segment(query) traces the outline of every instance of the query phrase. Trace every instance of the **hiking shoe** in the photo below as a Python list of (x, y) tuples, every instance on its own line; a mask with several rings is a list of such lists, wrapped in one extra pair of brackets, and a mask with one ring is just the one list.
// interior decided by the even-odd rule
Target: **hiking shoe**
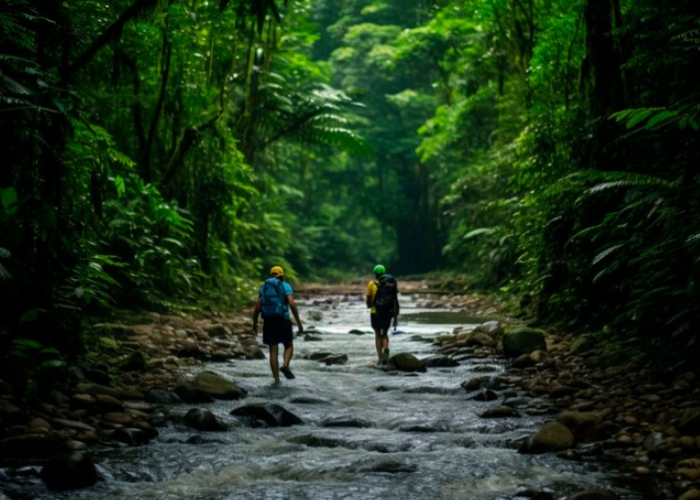
[(387, 348), (386, 348), (383, 353), (382, 358), (382, 364), (387, 364), (389, 360), (390, 354), (390, 350)]
[(280, 368), (281, 373), (288, 379), (293, 379), (296, 377), (295, 376), (289, 368), (284, 366)]

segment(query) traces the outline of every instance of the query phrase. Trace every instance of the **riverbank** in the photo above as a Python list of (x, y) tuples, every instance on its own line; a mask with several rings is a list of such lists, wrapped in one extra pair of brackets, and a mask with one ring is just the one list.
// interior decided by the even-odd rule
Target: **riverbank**
[[(520, 445), (520, 453), (555, 453), (563, 460), (603, 462), (635, 476), (649, 478), (650, 498), (677, 498), (681, 500), (696, 500), (700, 498), (700, 391), (697, 371), (687, 371), (667, 380), (659, 380), (659, 372), (639, 362), (611, 363), (604, 348), (596, 345), (592, 338), (539, 331), (547, 346), (525, 348), (522, 353), (517, 353), (504, 374), (494, 379), (484, 376), (465, 381), (463, 387), (478, 399), (484, 401), (500, 399), (501, 405), (484, 413), (484, 417), (523, 415), (544, 415), (550, 417), (545, 425)], [(496, 356), (503, 351), (504, 337), (499, 325), (467, 332), (458, 332), (452, 337), (441, 339), (439, 350), (453, 357), (470, 353), (482, 356)]]

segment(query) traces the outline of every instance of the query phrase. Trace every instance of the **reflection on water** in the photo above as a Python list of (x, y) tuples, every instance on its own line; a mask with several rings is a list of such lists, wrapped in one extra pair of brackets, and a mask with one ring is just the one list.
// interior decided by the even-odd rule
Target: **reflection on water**
[[(481, 420), (476, 415), (497, 402), (483, 403), (472, 402), (459, 386), (464, 380), (481, 375), (473, 369), (488, 366), (490, 376), (504, 370), (502, 361), (463, 359), (456, 368), (431, 369), (423, 375), (386, 373), (376, 367), (373, 334), (351, 335), (350, 330), (370, 331), (365, 304), (344, 302), (337, 306), (300, 304), (302, 311), (320, 311), (323, 319), (314, 324), (319, 341), (296, 340), (292, 366), (297, 378), (274, 387), (267, 361), (240, 361), (204, 366), (236, 379), (251, 394), (244, 403), (271, 402), (281, 404), (303, 419), (306, 425), (280, 429), (238, 428), (226, 433), (203, 434), (202, 444), (186, 444), (186, 440), (198, 432), (171, 424), (154, 443), (146, 447), (93, 450), (104, 480), (92, 489), (66, 493), (48, 492), (38, 480), (31, 478), (10, 478), (5, 470), (0, 479), (13, 498), (102, 500), (111, 499), (147, 500), (332, 499), (506, 499), (525, 489), (547, 489), (557, 496), (582, 489), (609, 488), (628, 498), (643, 498), (618, 482), (619, 476), (598, 465), (562, 461), (552, 456), (527, 456), (516, 454), (517, 442), (543, 423), (540, 418)], [(422, 358), (433, 354), (430, 344), (423, 341), (458, 326), (482, 321), (448, 312), (411, 310), (410, 299), (405, 299), (400, 329), (406, 334), (391, 337), (392, 353), (410, 352)], [(348, 364), (329, 367), (303, 357), (320, 351), (348, 355)], [(243, 402), (216, 402), (207, 406), (224, 420), (230, 420), (229, 411)], [(327, 427), (328, 420), (361, 421), (365, 427)]]

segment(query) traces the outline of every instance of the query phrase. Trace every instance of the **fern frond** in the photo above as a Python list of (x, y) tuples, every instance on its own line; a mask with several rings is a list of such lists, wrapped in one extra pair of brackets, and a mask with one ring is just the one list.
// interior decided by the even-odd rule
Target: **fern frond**
[(593, 260), (591, 266), (595, 266), (612, 254), (620, 249), (625, 246), (624, 242), (623, 244), (618, 244), (608, 248), (599, 253)]

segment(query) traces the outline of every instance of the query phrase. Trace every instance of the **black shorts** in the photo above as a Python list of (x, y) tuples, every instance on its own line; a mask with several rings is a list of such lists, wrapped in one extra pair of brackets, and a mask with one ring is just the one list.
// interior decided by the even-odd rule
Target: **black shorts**
[(263, 320), (263, 343), (269, 346), (282, 343), (286, 348), (293, 344), (293, 333), (291, 320), (283, 318), (275, 318)]
[(391, 324), (392, 318), (391, 316), (383, 316), (373, 313), (370, 315), (371, 319), (371, 324), (372, 328), (376, 331), (378, 329), (383, 330), (384, 334), (388, 333)]

